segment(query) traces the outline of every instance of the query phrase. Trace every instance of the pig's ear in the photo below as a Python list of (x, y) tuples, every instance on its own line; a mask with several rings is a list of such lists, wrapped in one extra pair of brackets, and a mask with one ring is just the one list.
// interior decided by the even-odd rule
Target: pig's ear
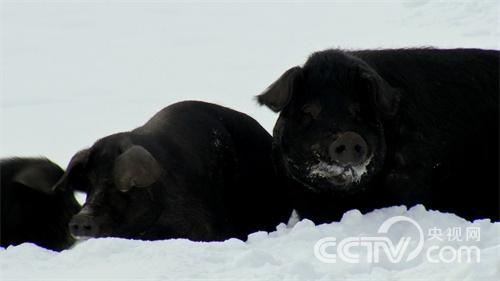
[(54, 184), (56, 183), (63, 173), (63, 170), (51, 162), (47, 160), (47, 163), (40, 163), (40, 165), (33, 165), (25, 168), (20, 171), (14, 176), (13, 181), (17, 183), (21, 184), (35, 190), (40, 191), (47, 194), (52, 194), (54, 190), (53, 189)]
[(275, 112), (281, 111), (288, 103), (291, 99), (294, 91), (296, 87), (298, 81), (302, 75), (302, 69), (300, 66), (296, 66), (286, 71), (277, 81), (272, 84), (261, 94), (257, 96), (257, 100), (260, 105), (265, 105)]
[(394, 88), (390, 85), (374, 70), (367, 67), (363, 67), (360, 74), (361, 78), (365, 81), (371, 94), (371, 99), (376, 108), (381, 114), (385, 119), (390, 119), (396, 116), (399, 106), (400, 96), (398, 90)]
[(162, 170), (159, 164), (156, 160), (144, 147), (137, 145), (133, 145), (124, 152), (115, 160), (114, 171), (114, 182), (116, 186), (120, 191), (125, 192), (129, 190), (133, 187), (148, 187), (157, 181), (161, 177)]
[[(76, 153), (71, 159), (66, 170), (62, 176), (53, 187), (53, 190), (66, 190), (69, 178), (78, 173), (87, 163), (89, 155), (89, 149), (85, 149)], [(82, 191), (86, 192), (86, 187), (74, 186), (75, 190)]]

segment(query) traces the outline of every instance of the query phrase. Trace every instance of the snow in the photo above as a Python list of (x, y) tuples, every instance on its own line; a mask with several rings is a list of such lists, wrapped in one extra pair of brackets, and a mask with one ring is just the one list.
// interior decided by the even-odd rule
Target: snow
[(75, 152), (90, 145), (99, 138), (120, 131), (132, 129), (144, 123), (159, 110), (169, 104), (186, 99), (197, 99), (222, 104), (249, 114), (271, 131), (277, 116), (266, 108), (257, 106), (254, 98), (290, 67), (304, 63), (309, 53), (331, 47), (351, 49), (430, 46), (500, 48), (500, 31), (498, 18), (500, 4), (497, 0), (445, 1), (386, 1), (286, 2), (242, 2), (210, 1), (206, 2), (152, 1), (82, 1), (3, 0), (1, 7), (1, 65), (2, 69), (0, 131), (0, 157), (44, 155), (64, 167)]
[[(500, 280), (500, 223), (492, 223), (487, 220), (481, 220), (471, 223), (454, 215), (425, 210), (424, 206), (416, 206), (408, 210), (403, 206), (381, 209), (364, 215), (356, 210), (348, 211), (340, 222), (315, 226), (310, 220), (303, 220), (293, 225), (279, 225), (276, 231), (270, 233), (260, 232), (249, 235), (247, 241), (232, 239), (222, 242), (201, 243), (181, 239), (157, 241), (142, 241), (111, 238), (91, 239), (82, 242), (70, 249), (60, 253), (52, 252), (27, 243), (0, 251), (0, 264), (2, 280), (192, 280), (409, 280)], [(339, 261), (335, 263), (323, 263), (315, 257), (313, 249), (316, 242), (325, 237), (334, 236), (339, 240), (347, 237), (372, 236), (377, 235), (377, 230), (383, 221), (394, 216), (405, 216), (418, 222), (425, 234), (433, 227), (444, 229), (451, 227), (480, 227), (480, 241), (472, 244), (480, 248), (480, 263), (455, 262), (451, 263), (433, 263), (421, 257), (407, 263), (392, 263), (382, 260), (377, 264), (364, 261), (355, 264)], [(412, 236), (415, 231), (411, 227), (394, 225), (393, 229), (389, 230), (389, 235), (393, 242), (403, 236)], [(424, 250), (435, 245), (441, 246), (448, 245), (457, 246), (459, 242), (424, 240)], [(359, 250), (360, 255), (366, 255), (367, 251)]]
[[(199, 99), (224, 105), (250, 114), (270, 132), (277, 116), (268, 109), (257, 106), (254, 98), (288, 68), (303, 63), (311, 52), (331, 47), (350, 49), (433, 46), (442, 48), (455, 47), (500, 48), (500, 2), (496, 0), (446, 1), (415, 0), (411, 1), (257, 2), (195, 1), (82, 1), (3, 0), (0, 7), (1, 40), (0, 127), (0, 157), (45, 155), (65, 168), (73, 154), (103, 136), (137, 127), (166, 105), (186, 99)], [(276, 232), (251, 234), (247, 242), (230, 240), (224, 242), (198, 243), (182, 240), (170, 240), (150, 242), (115, 239), (91, 239), (61, 253), (55, 253), (27, 244), (0, 250), (0, 280), (197, 280), (201, 279), (290, 280), (500, 280), (500, 224), (486, 221), (467, 222), (453, 215), (427, 211), (420, 206), (407, 211), (403, 206), (384, 209), (363, 215), (355, 211), (348, 212), (341, 222), (316, 226), (309, 221), (292, 218), (288, 228), (281, 224)], [(338, 238), (374, 234), (382, 221), (394, 215), (404, 215), (415, 219), (424, 228), (481, 226), (481, 240), (477, 245), (481, 251), (481, 263), (432, 263), (424, 259), (398, 264), (387, 263), (325, 264), (313, 256), (314, 244), (324, 237), (333, 235)], [(391, 238), (397, 241), (406, 229), (398, 229)], [(424, 248), (433, 246), (437, 241), (425, 241)]]
[(335, 177), (341, 177), (343, 181), (346, 181), (346, 183), (355, 182), (359, 182), (363, 176), (367, 172), (367, 168), (371, 161), (374, 155), (372, 155), (362, 163), (355, 166), (350, 166), (349, 170), (344, 167), (336, 165), (332, 165), (323, 161), (321, 161), (309, 168), (309, 177), (314, 178), (320, 178), (331, 179)]

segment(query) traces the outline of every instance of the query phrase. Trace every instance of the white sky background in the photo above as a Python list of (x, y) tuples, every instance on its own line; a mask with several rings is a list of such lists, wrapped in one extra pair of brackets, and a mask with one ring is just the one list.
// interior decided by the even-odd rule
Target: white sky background
[(500, 0), (450, 1), (341, 1), (328, 3), (290, 2), (226, 2), (112, 1), (3, 1), (1, 8), (1, 101), (0, 114), (1, 133), (0, 157), (44, 155), (64, 167), (75, 152), (90, 145), (101, 137), (140, 126), (163, 107), (180, 100), (195, 99), (218, 103), (249, 114), (256, 119), (268, 130), (272, 129), (276, 116), (265, 108), (257, 106), (253, 98), (290, 67), (304, 62), (312, 51), (333, 47), (352, 49), (426, 46), (445, 47), (475, 47), (500, 49)]

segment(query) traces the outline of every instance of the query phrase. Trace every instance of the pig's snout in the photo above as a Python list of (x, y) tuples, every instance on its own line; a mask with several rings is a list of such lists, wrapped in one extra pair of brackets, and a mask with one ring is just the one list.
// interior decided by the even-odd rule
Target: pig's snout
[(71, 234), (75, 237), (97, 237), (99, 232), (99, 227), (94, 217), (88, 214), (83, 213), (79, 213), (73, 217), (69, 224), (69, 229)]
[(354, 132), (345, 132), (340, 135), (330, 146), (329, 150), (330, 158), (337, 163), (341, 165), (351, 165), (355, 166), (360, 164), (367, 159), (368, 146), (365, 140), (358, 134)]

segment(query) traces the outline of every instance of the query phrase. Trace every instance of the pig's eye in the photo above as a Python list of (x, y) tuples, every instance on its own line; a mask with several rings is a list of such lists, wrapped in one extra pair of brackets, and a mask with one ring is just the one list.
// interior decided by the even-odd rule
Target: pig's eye
[(303, 106), (301, 110), (302, 110), (303, 114), (308, 116), (312, 118), (313, 119), (317, 119), (319, 115), (321, 112), (321, 106), (317, 104), (313, 103), (315, 104), (307, 104)]
[(301, 108), (301, 112), (302, 114), (298, 117), (300, 118), (299, 123), (302, 127), (307, 127), (313, 120), (317, 120), (321, 111), (321, 107), (317, 104), (306, 104)]
[(373, 120), (372, 111), (370, 107), (365, 105), (355, 103), (349, 106), (348, 109), (350, 116), (356, 120), (362, 122), (369, 122)]
[(84, 192), (88, 192), (89, 184), (90, 186), (89, 181), (87, 177), (82, 173), (78, 172), (80, 171), (76, 171), (71, 174), (70, 175), (69, 185), (68, 185), (71, 190), (75, 190)]
[(353, 104), (351, 104), (348, 108), (349, 112), (351, 115), (351, 116), (356, 118), (360, 116), (360, 113), (361, 109), (359, 104), (355, 103)]

